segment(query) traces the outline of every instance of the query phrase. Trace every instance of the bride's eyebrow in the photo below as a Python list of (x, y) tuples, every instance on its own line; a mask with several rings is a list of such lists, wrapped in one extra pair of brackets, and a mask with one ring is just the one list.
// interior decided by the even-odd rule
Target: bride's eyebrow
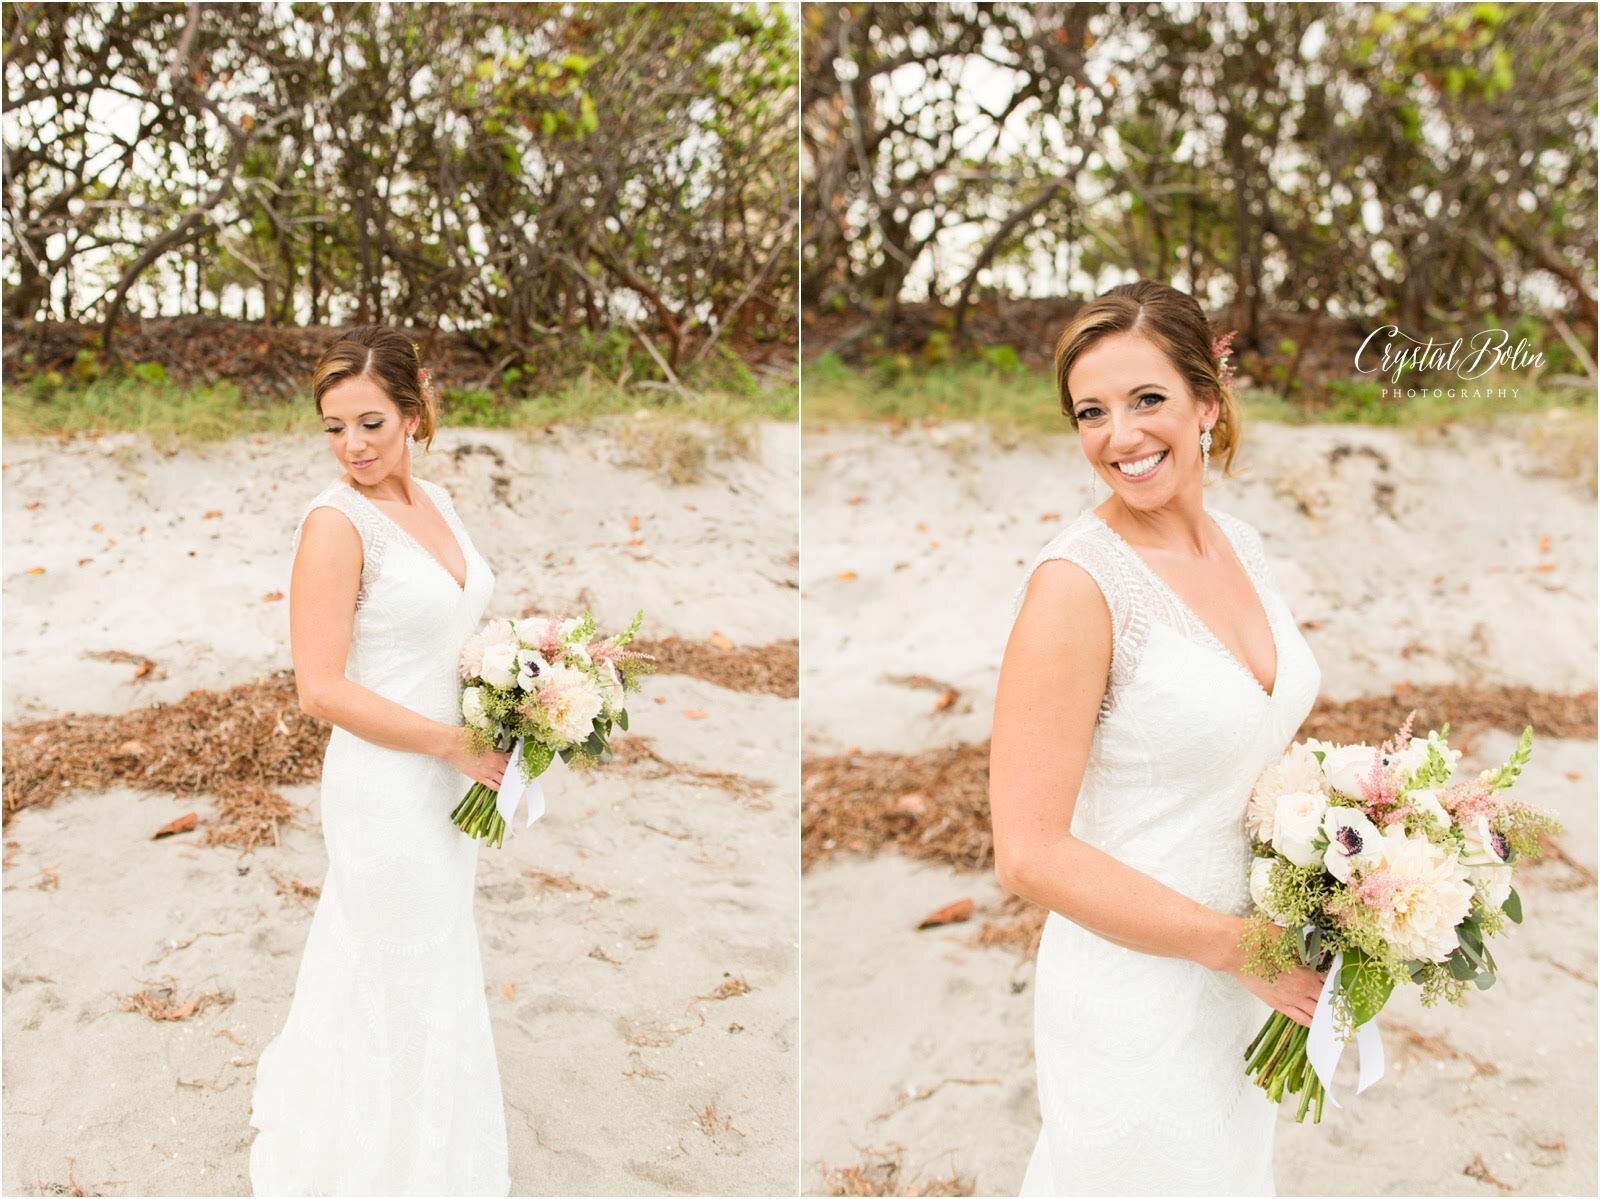
[[(1127, 394), (1131, 396), (1148, 389), (1163, 389), (1161, 384), (1149, 383), (1134, 386), (1128, 390)], [(1090, 396), (1079, 398), (1078, 402), (1098, 402), (1095, 397)]]
[[(375, 411), (369, 411), (363, 413), (356, 417), (357, 421), (369, 416), (383, 416), (383, 413)], [(335, 416), (323, 416), (325, 421), (335, 421), (343, 419)]]

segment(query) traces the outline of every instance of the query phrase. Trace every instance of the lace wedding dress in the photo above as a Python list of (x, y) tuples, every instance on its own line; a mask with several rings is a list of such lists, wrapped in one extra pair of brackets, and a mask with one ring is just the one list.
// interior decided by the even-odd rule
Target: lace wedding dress
[[(1320, 684), (1320, 670), (1270, 571), (1257, 530), (1237, 517), (1207, 509), (1233, 547), (1265, 609), (1278, 655), (1271, 694), (1129, 544), (1089, 510), (1047, 544), (1033, 565), (1064, 558), (1089, 572), (1103, 593), (1112, 617), (1113, 646), (1110, 674), (1071, 824), (1074, 835), (1209, 907), (1240, 916), (1250, 911), (1245, 805), (1258, 773), (1285, 750), (1312, 706)], [(1277, 1109), (1245, 1074), (1244, 1049), (1272, 1010), (1234, 979), (1191, 960), (1145, 954), (1113, 944), (1051, 911), (1037, 956), (1034, 1033), (1038, 1091), (1043, 1128), (1025, 1174), (1022, 1195), (1273, 1195), (1273, 1139)]]
[[(471, 782), (438, 758), (380, 747), (334, 727), (321, 775), (321, 820), (329, 860), (285, 1027), (259, 1056), (252, 1110), (251, 1182), (255, 1195), (506, 1195), (509, 1189), (504, 1113), (473, 908), (478, 842), (455, 829), (448, 816)], [(367, 689), (442, 722), (461, 724), (457, 662), (462, 643), (477, 629), (495, 578), (471, 542), (444, 488), (417, 481), (443, 516), (466, 558), (466, 586), (369, 499), (342, 480), (327, 487), (306, 510), (329, 506), (345, 514), (361, 535), (364, 556), (346, 675)]]

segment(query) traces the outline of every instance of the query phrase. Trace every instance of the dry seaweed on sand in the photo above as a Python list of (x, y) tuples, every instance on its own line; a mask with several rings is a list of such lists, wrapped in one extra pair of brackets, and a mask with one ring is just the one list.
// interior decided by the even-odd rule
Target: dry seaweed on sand
[(680, 778), (746, 799), (751, 799), (772, 789), (772, 785), (764, 780), (751, 779), (733, 772), (709, 770), (683, 765), (666, 758), (656, 751), (651, 740), (640, 736), (629, 736), (613, 745), (614, 764), (643, 770), (650, 763), (655, 768), (646, 776), (652, 778)]
[(117, 999), (123, 1010), (141, 1014), (154, 1021), (162, 1022), (186, 1020), (211, 1006), (224, 1006), (235, 1002), (232, 992), (220, 990), (198, 994), (180, 1002), (176, 982), (169, 978), (155, 982), (147, 982), (141, 990), (129, 995), (118, 995)]
[[(874, 854), (890, 848), (914, 857), (940, 861), (959, 869), (986, 870), (992, 866), (993, 852), (988, 799), (988, 742), (911, 753), (857, 752), (808, 758), (803, 765), (802, 865), (806, 869), (836, 853)], [(1531, 724), (1542, 737), (1595, 738), (1596, 693), (1551, 694), (1520, 687), (1400, 687), (1391, 695), (1318, 703), (1297, 735), (1335, 741), (1364, 741), (1400, 725), (1414, 708), (1419, 729), (1450, 722), (1457, 746), (1485, 726), (1518, 731)]]
[(1595, 739), (1598, 695), (1594, 690), (1572, 694), (1543, 692), (1520, 686), (1413, 685), (1401, 683), (1387, 695), (1363, 697), (1339, 702), (1318, 702), (1300, 730), (1297, 739), (1309, 737), (1341, 743), (1370, 741), (1384, 730), (1398, 728), (1411, 710), (1416, 710), (1416, 729), (1440, 728), (1447, 721), (1453, 729), (1451, 740), (1459, 749), (1462, 733), (1487, 727), (1518, 732), (1531, 725), (1540, 738)]
[(216, 691), (198, 690), (173, 703), (158, 703), (125, 713), (76, 715), (7, 725), (4, 740), (3, 814), (6, 823), (24, 807), (49, 804), (69, 790), (122, 786), (183, 796), (215, 796), (219, 818), (206, 831), (205, 844), (229, 844), (245, 849), (275, 837), (277, 825), (295, 822), (297, 810), (272, 788), (316, 780), (330, 727), (300, 712), (292, 672), (284, 670), (243, 685)]
[(808, 758), (803, 767), (802, 861), (806, 868), (838, 852), (870, 854), (891, 846), (914, 857), (937, 860), (970, 870), (988, 869), (992, 862), (987, 790), (988, 744), (928, 750), (908, 755), (879, 752)]
[(707, 642), (668, 637), (658, 640), (636, 640), (633, 646), (657, 659), (657, 673), (688, 675), (731, 690), (749, 693), (763, 693), (785, 698), (798, 698), (798, 642), (793, 639), (776, 641), (760, 646), (736, 646), (724, 649)]
[(1005, 895), (997, 918), (984, 920), (969, 939), (969, 943), (982, 948), (1007, 948), (1015, 950), (1023, 959), (1032, 960), (1037, 953), (1048, 912), (1045, 908), (1014, 895)]
[(974, 1181), (960, 1176), (952, 1166), (949, 1173), (925, 1178), (922, 1170), (910, 1175), (905, 1168), (903, 1146), (893, 1145), (886, 1149), (863, 1149), (860, 1162), (844, 1167), (823, 1167), (823, 1193), (832, 1196), (969, 1196), (975, 1193)]

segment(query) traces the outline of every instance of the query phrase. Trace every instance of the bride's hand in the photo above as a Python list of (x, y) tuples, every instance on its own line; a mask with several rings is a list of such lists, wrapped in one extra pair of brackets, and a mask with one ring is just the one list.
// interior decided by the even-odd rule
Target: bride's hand
[(491, 749), (476, 754), (470, 748), (468, 732), (464, 727), (454, 729), (449, 751), (442, 756), (443, 760), (461, 773), (495, 791), (499, 791), (510, 757), (510, 753)]
[(1237, 968), (1230, 971), (1245, 987), (1275, 1010), (1282, 1013), (1302, 1026), (1309, 1028), (1327, 975), (1297, 964), (1270, 981)]
[(1326, 971), (1318, 972), (1298, 963), (1280, 974), (1270, 982), (1258, 975), (1244, 971), (1245, 955), (1242, 942), (1246, 921), (1240, 917), (1227, 917), (1222, 926), (1220, 958), (1213, 958), (1209, 964), (1233, 977), (1270, 1007), (1309, 1029), (1326, 977)]

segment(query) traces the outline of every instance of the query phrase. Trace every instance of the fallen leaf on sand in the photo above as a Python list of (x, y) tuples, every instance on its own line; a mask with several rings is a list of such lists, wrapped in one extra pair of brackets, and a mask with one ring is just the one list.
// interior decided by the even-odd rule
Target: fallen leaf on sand
[(963, 898), (945, 906), (923, 918), (917, 927), (921, 929), (953, 923), (964, 922), (970, 919), (974, 910), (974, 901), (970, 898)]
[(1551, 538), (1548, 534), (1540, 535), (1538, 546), (1538, 553), (1544, 554), (1549, 552), (1551, 545)]
[(840, 581), (854, 581), (857, 577), (857, 573), (853, 570), (845, 570), (838, 573), (836, 577)]
[(1570, 770), (1565, 772), (1565, 776), (1568, 780), (1577, 781), (1582, 778), (1580, 771)]
[(708, 712), (704, 710), (686, 708), (683, 711), (684, 716), (691, 720), (700, 720), (708, 717)]
[(629, 539), (626, 544), (631, 547), (637, 547), (641, 546), (645, 543), (642, 538), (635, 537)]
[(509, 980), (502, 985), (501, 993), (504, 998), (509, 1000), (514, 998), (515, 988), (514, 981)]
[(197, 995), (175, 1007), (176, 985), (171, 979), (158, 983), (147, 983), (145, 988), (131, 995), (120, 995), (116, 997), (123, 1010), (143, 1014), (154, 1021), (184, 1020), (211, 1005), (228, 1005), (234, 1002), (234, 993), (220, 990)]
[(1537, 573), (1547, 573), (1555, 569), (1554, 563), (1546, 561), (1538, 564), (1535, 568)]
[(948, 709), (956, 700), (958, 693), (955, 688), (946, 688), (937, 699), (935, 703), (935, 710), (942, 711)]
[(262, 602), (276, 602), (281, 601), (284, 597), (282, 591), (273, 591), (262, 596)]
[(636, 515), (629, 517), (628, 526), (629, 531), (637, 532), (640, 527), (640, 518)]
[(148, 674), (153, 668), (153, 662), (147, 659), (138, 664), (133, 674), (132, 678), (140, 678)]
[(194, 830), (197, 826), (197, 813), (192, 811), (175, 819), (164, 826), (153, 835), (152, 839), (159, 839), (176, 834)]
[(97, 533), (101, 533), (105, 531), (104, 525), (100, 522), (96, 522), (91, 526), (91, 530)]
[(26, 574), (35, 576), (45, 574), (45, 568), (38, 566), (27, 569)]
[(1056, 512), (1046, 512), (1040, 515), (1040, 523), (1058, 522), (1061, 518), (1060, 513)]
[(41, 506), (41, 501), (36, 500), (27, 502), (25, 506), (27, 510), (34, 510)]
[(728, 650), (734, 648), (734, 643), (728, 638), (719, 632), (713, 631), (708, 640), (711, 645), (720, 650)]
[(668, 702), (666, 696), (655, 696), (652, 701), (658, 704), (665, 704)]
[(222, 516), (221, 510), (214, 509), (206, 511), (203, 515), (203, 519), (216, 519)]

